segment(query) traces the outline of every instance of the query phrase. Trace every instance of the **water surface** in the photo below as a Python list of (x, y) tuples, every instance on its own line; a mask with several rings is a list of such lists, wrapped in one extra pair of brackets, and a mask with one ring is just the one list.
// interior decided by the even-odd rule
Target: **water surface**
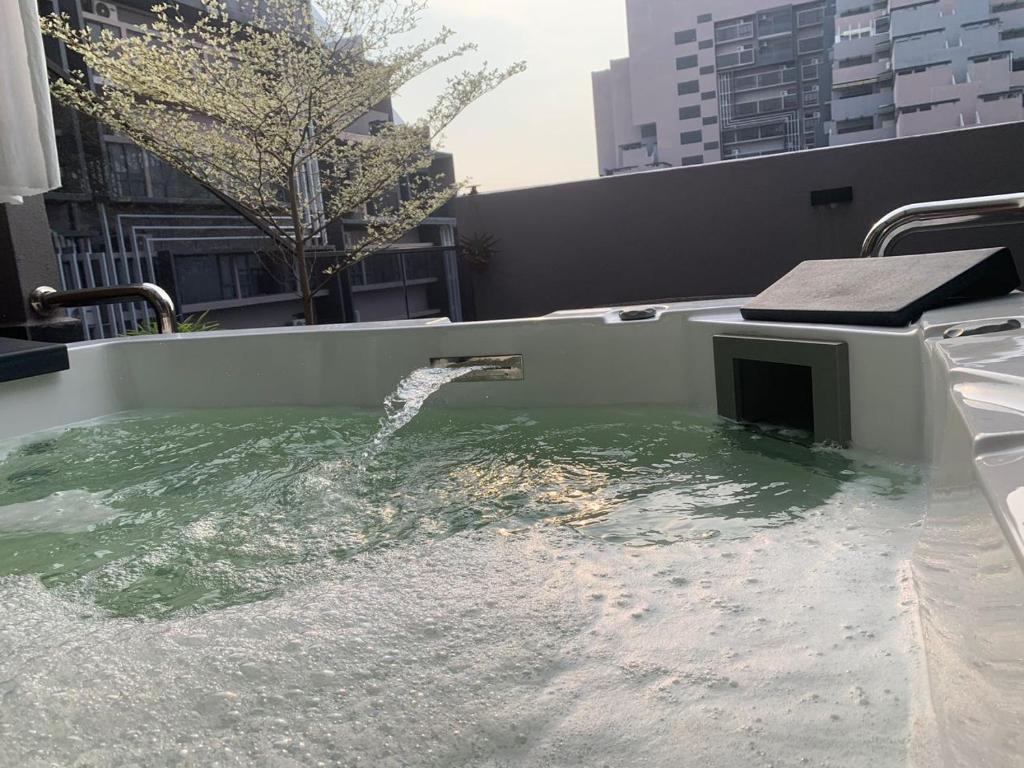
[(154, 615), (224, 606), (261, 598), (307, 578), (324, 560), (343, 560), (363, 552), (489, 526), (517, 529), (539, 522), (569, 525), (603, 540), (631, 546), (647, 546), (720, 536), (747, 536), (757, 528), (798, 522), (855, 478), (883, 497), (900, 497), (913, 483), (913, 475), (858, 461), (841, 452), (819, 449), (674, 410), (539, 410), (531, 413), (428, 411), (399, 431), (390, 419), (379, 429), (379, 412), (352, 410), (240, 410), (134, 414), (28, 441), (10, 451), (0, 467), (0, 574), (35, 574), (48, 586), (81, 596), (118, 615)]
[(430, 409), (379, 441), (381, 411), (261, 409), (135, 414), (0, 445), (0, 765), (337, 766), (677, 766), (841, 766), (851, 768), (906, 765), (914, 735), (927, 717), (913, 590), (907, 565), (925, 503), (916, 468), (727, 425), (673, 409), (457, 411)]

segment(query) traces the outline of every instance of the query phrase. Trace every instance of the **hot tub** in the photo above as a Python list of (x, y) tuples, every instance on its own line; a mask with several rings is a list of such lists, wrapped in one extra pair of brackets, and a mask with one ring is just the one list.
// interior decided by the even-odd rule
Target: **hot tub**
[[(778, 765), (1015, 765), (1024, 751), (1024, 578), (1024, 333), (1003, 321), (1024, 316), (1024, 296), (935, 310), (903, 330), (742, 321), (736, 300), (664, 305), (636, 315), (609, 308), (490, 323), (409, 322), (146, 337), (70, 345), (68, 371), (0, 384), (0, 742), (0, 765), (52, 764), (599, 765)], [(411, 371), (481, 364), (433, 392), (440, 377)], [(746, 427), (718, 414), (769, 423)]]

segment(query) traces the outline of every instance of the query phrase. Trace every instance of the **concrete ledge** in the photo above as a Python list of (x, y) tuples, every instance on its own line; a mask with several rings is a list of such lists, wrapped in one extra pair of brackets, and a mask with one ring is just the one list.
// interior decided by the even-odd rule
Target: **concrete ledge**
[(64, 345), (5, 338), (0, 338), (0, 382), (11, 381), (70, 369), (67, 347)]

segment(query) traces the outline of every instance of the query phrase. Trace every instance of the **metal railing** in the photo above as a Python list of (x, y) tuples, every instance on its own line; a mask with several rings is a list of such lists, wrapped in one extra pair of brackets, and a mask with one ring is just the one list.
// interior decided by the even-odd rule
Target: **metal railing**
[(120, 285), (73, 290), (59, 291), (49, 286), (41, 286), (32, 291), (30, 298), (31, 305), (34, 311), (43, 316), (52, 315), (59, 307), (81, 307), (140, 298), (148, 303), (156, 314), (158, 331), (162, 334), (176, 333), (177, 327), (173, 299), (160, 287), (150, 282), (130, 285)]
[(915, 231), (938, 229), (956, 229), (982, 225), (989, 226), (1011, 224), (1024, 224), (1024, 193), (1007, 194), (917, 203), (897, 208), (879, 219), (870, 229), (861, 248), (861, 257), (886, 256), (898, 240)]

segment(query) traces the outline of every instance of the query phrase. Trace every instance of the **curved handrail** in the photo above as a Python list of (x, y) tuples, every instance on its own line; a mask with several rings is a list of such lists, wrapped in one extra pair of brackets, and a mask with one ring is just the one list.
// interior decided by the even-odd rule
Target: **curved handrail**
[(861, 257), (885, 256), (897, 241), (911, 232), (923, 229), (944, 228), (960, 228), (983, 224), (992, 225), (1015, 223), (1024, 223), (1024, 193), (1007, 194), (917, 203), (897, 208), (878, 220), (869, 231), (861, 249)]
[(152, 283), (141, 283), (59, 291), (49, 286), (41, 286), (32, 291), (29, 298), (34, 311), (43, 316), (52, 315), (59, 307), (75, 307), (122, 301), (126, 299), (141, 299), (146, 301), (156, 314), (159, 334), (177, 333), (174, 302), (164, 289)]

